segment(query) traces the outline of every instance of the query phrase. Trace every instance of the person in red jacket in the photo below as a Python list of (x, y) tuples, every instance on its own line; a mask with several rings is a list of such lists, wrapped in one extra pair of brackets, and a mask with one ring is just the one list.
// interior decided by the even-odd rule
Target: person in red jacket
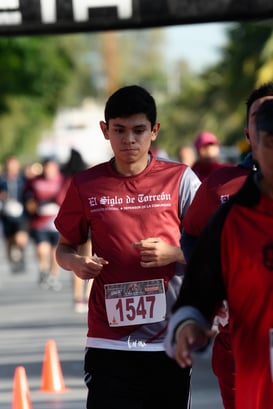
[(186, 272), (179, 296), (173, 307), (173, 314), (170, 321), (165, 346), (167, 354), (176, 360), (182, 368), (192, 365), (192, 351), (205, 347), (214, 334), (211, 327), (215, 315), (223, 300), (227, 300), (229, 308), (229, 320), (232, 348), (235, 364), (235, 409), (271, 409), (273, 400), (273, 267), (272, 259), (273, 249), (273, 99), (263, 101), (256, 113), (256, 134), (251, 146), (259, 167), (258, 171), (250, 173), (241, 189), (227, 202), (220, 207), (202, 232), (187, 266)]
[[(251, 152), (236, 167), (230, 166), (221, 168), (213, 172), (207, 179), (202, 182), (184, 219), (182, 237), (181, 241), (186, 259), (189, 259), (197, 240), (208, 221), (218, 207), (236, 193), (243, 184), (249, 173), (257, 169), (257, 165)], [(217, 377), (223, 402), (225, 409), (234, 409), (234, 374), (235, 372), (233, 354), (230, 339), (229, 327), (227, 319), (222, 317), (219, 321), (219, 332), (214, 341), (212, 355), (212, 367), (214, 372)], [(247, 126), (244, 130), (246, 138), (251, 147), (255, 139), (256, 111), (263, 101), (273, 98), (273, 83), (267, 83), (252, 91), (247, 100), (246, 107)]]

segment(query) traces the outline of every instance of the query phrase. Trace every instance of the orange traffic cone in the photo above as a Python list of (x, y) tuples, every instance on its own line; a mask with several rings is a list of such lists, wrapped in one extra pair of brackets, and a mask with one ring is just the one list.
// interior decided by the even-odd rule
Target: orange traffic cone
[(68, 391), (65, 386), (61, 367), (58, 355), (56, 344), (54, 340), (48, 340), (46, 344), (45, 350), (44, 359), (42, 370), (41, 391), (43, 392), (60, 393)]
[(13, 394), (12, 409), (32, 409), (32, 405), (30, 399), (30, 394), (29, 389), (25, 368), (22, 366), (18, 366), (15, 370), (13, 385)]

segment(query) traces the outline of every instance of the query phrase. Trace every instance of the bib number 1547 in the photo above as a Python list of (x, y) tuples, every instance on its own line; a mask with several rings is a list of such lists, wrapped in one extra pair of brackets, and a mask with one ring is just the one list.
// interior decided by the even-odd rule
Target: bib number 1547
[(123, 326), (157, 322), (165, 319), (166, 309), (166, 303), (165, 292), (163, 284), (163, 280), (153, 280), (149, 281), (146, 281), (130, 283), (124, 283), (108, 285), (105, 291), (106, 299), (105, 297), (107, 315), (110, 326)]

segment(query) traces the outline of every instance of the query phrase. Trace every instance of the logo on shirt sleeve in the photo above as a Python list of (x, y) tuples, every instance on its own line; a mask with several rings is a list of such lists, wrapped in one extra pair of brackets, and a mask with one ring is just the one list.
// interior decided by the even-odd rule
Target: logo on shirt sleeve
[(228, 201), (230, 197), (230, 195), (228, 194), (224, 194), (226, 195), (222, 195), (221, 194), (220, 199), (221, 204), (228, 202)]

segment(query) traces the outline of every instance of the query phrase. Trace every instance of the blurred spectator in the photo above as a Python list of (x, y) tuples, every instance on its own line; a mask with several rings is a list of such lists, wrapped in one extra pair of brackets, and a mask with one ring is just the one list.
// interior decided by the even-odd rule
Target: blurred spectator
[(42, 174), (31, 178), (27, 181), (24, 191), (24, 197), (25, 205), (29, 218), (30, 235), (35, 244), (39, 271), (39, 283), (42, 288), (48, 289), (50, 288), (56, 291), (60, 290), (62, 286), (58, 278), (59, 272), (59, 267), (56, 261), (55, 252), (59, 236), (53, 222), (57, 214), (62, 198), (62, 190), (64, 182), (64, 176), (61, 174), (59, 164), (54, 157), (49, 157), (43, 160), (43, 170)]
[(202, 131), (197, 137), (194, 142), (195, 147), (197, 155), (197, 161), (193, 164), (192, 169), (197, 175), (202, 182), (212, 171), (223, 166), (219, 159), (220, 153), (220, 144), (218, 138), (212, 133), (206, 131)]
[(3, 234), (6, 246), (7, 257), (10, 263), (12, 272), (16, 273), (25, 272), (25, 261), (24, 252), (28, 241), (27, 222), (23, 204), (22, 195), (25, 183), (25, 179), (22, 171), (20, 162), (18, 158), (14, 156), (10, 156), (6, 159), (3, 173), (0, 177), (0, 189), (1, 211), (1, 218), (3, 230)]
[(31, 162), (33, 163), (29, 163), (24, 166), (24, 175), (27, 180), (37, 176), (41, 175), (43, 171), (43, 167), (41, 163), (39, 162)]
[(182, 145), (178, 150), (178, 159), (180, 162), (185, 164), (189, 166), (190, 167), (192, 167), (196, 160), (196, 155), (195, 151), (193, 147), (189, 145)]
[[(88, 308), (88, 303), (89, 295), (93, 281), (94, 280), (90, 280), (86, 281), (81, 279), (73, 272), (73, 293), (74, 311), (80, 313), (87, 312)], [(61, 171), (65, 178), (63, 187), (62, 191), (63, 197), (67, 190), (71, 180), (71, 177), (78, 172), (83, 170), (87, 168), (88, 166), (84, 161), (81, 154), (76, 150), (72, 148), (70, 154), (68, 161), (62, 166)], [(92, 253), (91, 240), (88, 240), (87, 242), (80, 246), (80, 255), (89, 255)]]
[(169, 157), (168, 153), (167, 152), (164, 148), (159, 146), (157, 142), (158, 141), (153, 141), (150, 149), (153, 155), (154, 156), (159, 158), (163, 158), (168, 159)]

